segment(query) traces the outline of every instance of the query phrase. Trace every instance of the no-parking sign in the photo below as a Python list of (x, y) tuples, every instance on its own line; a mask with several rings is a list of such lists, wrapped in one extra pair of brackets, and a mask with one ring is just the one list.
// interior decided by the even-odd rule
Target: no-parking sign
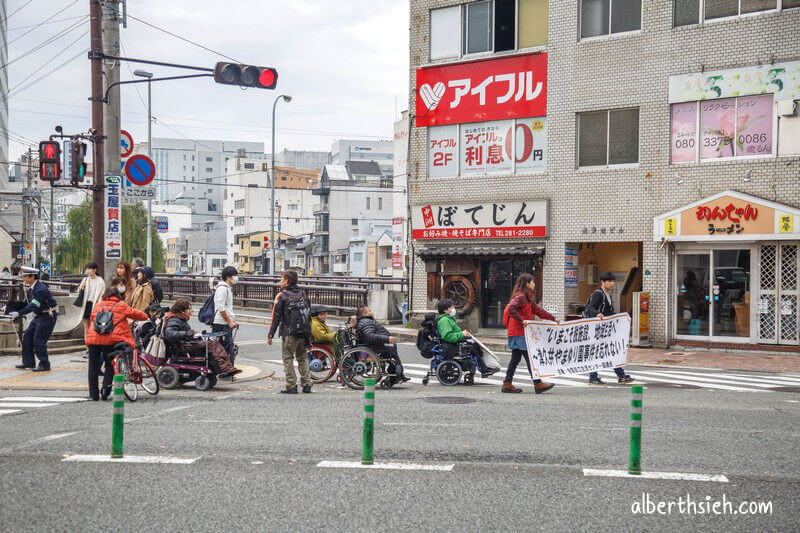
[(151, 200), (155, 199), (155, 189), (153, 180), (155, 176), (155, 165), (151, 159), (144, 155), (138, 154), (129, 158), (124, 164), (124, 171), (126, 178), (124, 181), (125, 199), (125, 203), (132, 203), (139, 200)]

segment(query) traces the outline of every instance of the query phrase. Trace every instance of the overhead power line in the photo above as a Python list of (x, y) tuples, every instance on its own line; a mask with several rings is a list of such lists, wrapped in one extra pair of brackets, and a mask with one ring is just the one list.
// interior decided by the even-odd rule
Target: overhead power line
[(47, 61), (32, 72), (25, 78), (10, 89), (9, 89), (4, 97), (7, 97), (7, 95), (13, 93), (15, 89), (22, 85), (35, 75), (42, 71), (46, 67), (51, 64), (57, 58), (90, 32), (87, 29), (83, 34), (79, 35), (76, 39), (71, 42), (55, 55), (49, 57)]
[(128, 13), (128, 17), (150, 27), (163, 32), (174, 37), (222, 57), (241, 64), (242, 62), (229, 56), (177, 34), (146, 21)]
[(57, 16), (65, 11), (72, 6), (78, 2), (75, 0), (63, 8), (38, 24), (26, 32), (18, 36), (7, 43), (7, 46), (11, 44), (17, 40), (29, 34), (46, 23), (50, 21)]
[[(0, 66), (0, 68), (4, 68), (14, 63), (19, 60), (24, 58), (53, 42), (70, 33), (85, 23), (81, 20), (71, 24), (55, 35), (49, 38), (13, 59)], [(85, 19), (86, 17), (81, 17)]]
[(52, 20), (48, 22), (39, 24), (34, 24), (19, 26), (13, 28), (9, 28), (5, 31), (9, 32), (16, 31), (33, 27), (37, 27), (41, 25), (46, 25), (53, 24), (65, 21), (73, 20), (81, 18), (86, 18), (88, 15), (77, 15), (79, 16), (68, 17)]
[(86, 54), (88, 52), (88, 48), (80, 51), (75, 55), (65, 61), (56, 67), (44, 74), (27, 85), (19, 89), (13, 94), (6, 95), (3, 99), (6, 100), (10, 97), (21, 93), (28, 89), (62, 68), (82, 55)]
[(10, 18), (15, 14), (28, 5), (32, 2), (32, 0), (28, 0), (27, 2), (22, 5), (5, 18), (2, 22), (2, 23), (6, 23), (8, 20)]

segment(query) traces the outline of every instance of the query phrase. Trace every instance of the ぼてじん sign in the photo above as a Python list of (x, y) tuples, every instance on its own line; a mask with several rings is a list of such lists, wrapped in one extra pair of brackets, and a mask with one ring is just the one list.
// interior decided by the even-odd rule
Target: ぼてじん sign
[(121, 258), (121, 249), (122, 245), (121, 240), (121, 176), (115, 175), (106, 175), (104, 186), (105, 207), (104, 234), (104, 253), (106, 259), (117, 259)]
[(600, 319), (584, 319), (561, 323), (535, 321), (527, 322), (525, 326), (525, 337), (532, 368), (531, 375), (535, 380), (560, 375), (571, 375), (598, 371), (622, 366), (626, 363), (631, 324), (630, 316), (623, 313)]
[(546, 116), (547, 72), (547, 53), (539, 53), (520, 56), (416, 69), (417, 91), (416, 120), (419, 127), (503, 119)]
[(459, 239), (547, 237), (548, 205), (547, 200), (531, 200), (520, 202), (507, 202), (414, 206), (412, 210), (412, 239)]

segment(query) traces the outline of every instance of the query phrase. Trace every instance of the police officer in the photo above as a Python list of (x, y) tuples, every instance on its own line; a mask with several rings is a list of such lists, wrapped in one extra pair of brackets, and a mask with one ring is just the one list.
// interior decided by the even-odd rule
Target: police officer
[[(51, 370), (47, 349), (47, 344), (55, 326), (57, 314), (57, 303), (45, 284), (38, 280), (40, 270), (30, 267), (22, 267), (21, 272), (24, 284), (28, 286), (27, 296), (28, 304), (18, 312), (13, 312), (9, 315), (14, 319), (32, 312), (36, 315), (27, 328), (23, 337), (22, 346), (22, 364), (15, 366), (20, 369), (29, 368), (34, 372), (42, 372)], [(35, 366), (34, 352), (39, 361), (39, 367)]]

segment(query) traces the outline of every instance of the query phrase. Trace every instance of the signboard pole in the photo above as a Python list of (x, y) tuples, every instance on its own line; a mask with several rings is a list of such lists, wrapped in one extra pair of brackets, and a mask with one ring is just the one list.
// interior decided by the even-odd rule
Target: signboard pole
[[(147, 226), (146, 230), (147, 234), (146, 245), (146, 257), (147, 265), (152, 267), (152, 200), (148, 197), (147, 204)], [(152, 133), (151, 128), (152, 124), (151, 91), (151, 82), (148, 77), (148, 103), (147, 107), (148, 113), (148, 143), (147, 154), (148, 158), (152, 160)]]

